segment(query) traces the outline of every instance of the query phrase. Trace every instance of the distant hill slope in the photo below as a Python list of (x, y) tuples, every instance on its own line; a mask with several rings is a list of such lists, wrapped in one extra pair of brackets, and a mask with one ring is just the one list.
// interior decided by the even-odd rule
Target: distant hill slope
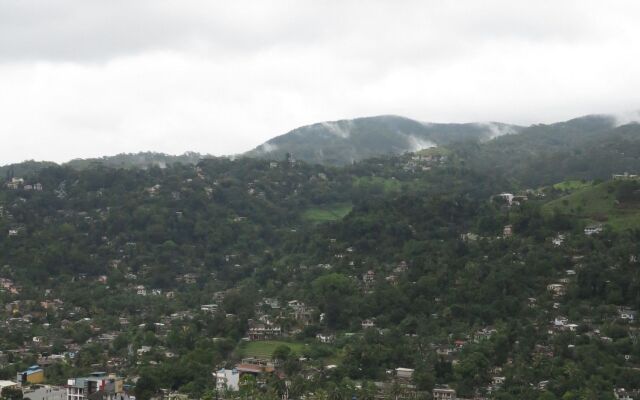
[(39, 161), (29, 160), (19, 163), (11, 164), (0, 166), (0, 180), (8, 180), (14, 177), (21, 177), (35, 173), (45, 168), (57, 165), (56, 163), (44, 161)]
[[(111, 156), (106, 156), (98, 158), (74, 159), (60, 165), (70, 167), (79, 170), (87, 168), (94, 165), (101, 165), (116, 168), (139, 168), (144, 169), (152, 167), (158, 167), (163, 168), (169, 165), (179, 163), (188, 165), (198, 163), (201, 159), (210, 158), (214, 156), (191, 152), (187, 152), (181, 155), (172, 155), (155, 152), (140, 152), (138, 153), (124, 153)], [(34, 161), (30, 160), (19, 163), (5, 165), (0, 167), (0, 179), (7, 178), (11, 176), (21, 177), (36, 173), (45, 168), (57, 165), (56, 163), (45, 161)]]
[[(328, 165), (343, 165), (373, 157), (415, 151), (436, 146), (441, 149), (445, 147), (468, 167), (479, 172), (505, 177), (530, 187), (542, 186), (569, 179), (608, 179), (612, 173), (640, 173), (640, 123), (630, 123), (620, 126), (614, 116), (590, 115), (554, 124), (538, 124), (527, 127), (497, 123), (476, 123), (456, 124), (424, 123), (398, 116), (380, 116), (319, 123), (302, 127), (272, 139), (243, 155), (247, 157), (282, 160), (288, 152), (297, 160)], [(201, 159), (213, 156), (192, 152), (176, 155), (151, 152), (143, 152), (88, 159), (76, 159), (62, 165), (77, 169), (83, 169), (93, 164), (122, 168), (136, 168), (163, 167), (174, 163), (195, 164)], [(22, 176), (38, 171), (54, 163), (27, 161), (22, 163), (0, 167), (0, 176), (6, 179), (9, 175)]]
[(81, 169), (93, 164), (100, 164), (111, 167), (130, 168), (146, 168), (156, 166), (162, 168), (170, 164), (180, 163), (185, 164), (195, 164), (204, 158), (210, 158), (213, 156), (201, 154), (196, 152), (189, 152), (179, 155), (171, 155), (163, 153), (153, 152), (140, 152), (138, 153), (124, 153), (113, 156), (107, 156), (98, 158), (80, 159), (75, 159), (63, 164), (76, 169)]
[(619, 174), (627, 171), (633, 173), (640, 171), (640, 124), (634, 123), (618, 126), (614, 117), (592, 115), (550, 125), (534, 125), (524, 129), (517, 135), (503, 136), (479, 146), (471, 144), (457, 146), (458, 153), (467, 160), (467, 166), (484, 173), (503, 174), (530, 187), (542, 186), (569, 179), (609, 179), (612, 174)]
[(608, 181), (602, 183), (584, 186), (565, 196), (545, 204), (543, 208), (546, 213), (558, 212), (562, 214), (580, 218), (587, 223), (599, 222), (607, 225), (616, 230), (640, 227), (640, 204), (636, 201), (628, 201), (620, 200), (621, 185), (627, 185), (632, 182), (618, 181)]
[(307, 162), (334, 165), (343, 165), (375, 156), (408, 152), (469, 139), (478, 140), (487, 140), (498, 136), (520, 132), (523, 128), (518, 126), (499, 123), (476, 123), (454, 124), (424, 123), (398, 116), (377, 116), (371, 117), (318, 123), (298, 128), (272, 139), (243, 155), (260, 158), (281, 159), (289, 152), (296, 158)]

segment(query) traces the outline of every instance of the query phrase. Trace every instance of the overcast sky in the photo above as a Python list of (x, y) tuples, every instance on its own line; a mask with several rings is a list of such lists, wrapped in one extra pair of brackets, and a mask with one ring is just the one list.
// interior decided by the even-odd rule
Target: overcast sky
[(301, 125), (322, 121), (382, 114), (397, 114), (424, 121), (443, 122), (495, 121), (525, 124), (562, 120), (590, 113), (621, 113), (640, 109), (640, 7), (639, 1), (511, 1), (345, 1), (240, 1), (84, 0), (68, 1), (0, 0), (0, 165), (27, 159), (65, 161), (70, 159), (151, 150), (175, 154), (190, 150), (218, 155), (244, 152), (268, 139)]

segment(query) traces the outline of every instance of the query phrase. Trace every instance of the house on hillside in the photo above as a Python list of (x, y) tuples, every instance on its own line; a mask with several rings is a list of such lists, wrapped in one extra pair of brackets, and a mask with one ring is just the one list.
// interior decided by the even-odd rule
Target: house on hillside
[(584, 228), (584, 231), (585, 235), (591, 236), (592, 235), (601, 233), (603, 231), (603, 227), (601, 224), (597, 224), (595, 225), (590, 225)]
[(640, 180), (640, 175), (634, 174), (630, 174), (626, 172), (622, 174), (613, 174), (612, 176), (612, 180), (616, 181), (617, 180)]
[(617, 400), (632, 400), (637, 399), (640, 394), (640, 391), (636, 390), (627, 390), (624, 388), (614, 388), (614, 398)]
[(375, 319), (373, 318), (369, 319), (366, 319), (361, 322), (362, 329), (366, 329), (375, 327)]
[(554, 238), (552, 240), (552, 244), (555, 246), (561, 246), (565, 240), (565, 236), (561, 234), (559, 234)]
[(414, 369), (400, 367), (395, 369), (395, 374), (397, 379), (401, 380), (410, 381), (412, 378), (415, 371)]
[(503, 236), (504, 238), (508, 238), (512, 236), (513, 234), (513, 229), (512, 225), (505, 225), (503, 229)]
[(618, 309), (619, 318), (621, 319), (629, 322), (633, 322), (635, 319), (637, 312), (634, 310), (627, 307), (622, 307)]
[(37, 365), (33, 365), (24, 371), (17, 373), (16, 381), (21, 385), (34, 384), (38, 384), (44, 382), (45, 377), (44, 375), (44, 371), (41, 367)]
[(319, 333), (317, 335), (316, 333), (316, 338), (319, 342), (324, 343), (333, 343), (335, 340), (335, 336), (333, 335), (327, 335)]
[(15, 190), (19, 189), (24, 183), (24, 179), (20, 178), (15, 178), (15, 177), (11, 179), (11, 181), (6, 184), (6, 186), (8, 189)]
[(447, 386), (443, 386), (441, 387), (437, 387), (432, 390), (432, 396), (433, 400), (456, 400), (457, 398), (457, 394), (455, 390)]
[(292, 315), (295, 320), (301, 322), (306, 325), (312, 321), (313, 308), (307, 306), (302, 302), (298, 300), (292, 300), (288, 302), (288, 306), (292, 311)]
[(128, 400), (129, 396), (124, 391), (124, 384), (123, 379), (114, 375), (103, 372), (95, 372), (86, 377), (72, 378), (67, 380), (67, 399), (70, 400), (121, 400)]
[(276, 338), (282, 336), (282, 331), (280, 326), (272, 324), (266, 323), (255, 323), (252, 321), (249, 328), (248, 333), (249, 339), (253, 341), (262, 340), (266, 340)]
[(216, 390), (221, 392), (228, 391), (239, 391), (240, 373), (236, 368), (228, 369), (222, 368), (213, 374), (215, 379), (216, 385)]
[(558, 283), (553, 283), (548, 285), (547, 286), (547, 290), (555, 297), (563, 296), (566, 292), (566, 289), (564, 284)]
[(375, 272), (371, 270), (370, 270), (366, 273), (362, 275), (362, 280), (364, 285), (364, 289), (366, 290), (370, 290), (373, 286), (375, 282)]
[(209, 313), (216, 313), (218, 310), (218, 305), (216, 304), (205, 304), (200, 306), (201, 311)]

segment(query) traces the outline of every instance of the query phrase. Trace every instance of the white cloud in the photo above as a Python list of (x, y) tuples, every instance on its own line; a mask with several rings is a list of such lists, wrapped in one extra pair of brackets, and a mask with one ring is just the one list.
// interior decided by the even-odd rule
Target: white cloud
[(512, 134), (516, 134), (518, 132), (512, 126), (508, 125), (503, 125), (491, 122), (486, 122), (484, 123), (477, 123), (477, 125), (481, 126), (487, 129), (489, 133), (488, 137), (486, 139), (490, 140), (500, 136)]
[(640, 3), (629, 1), (516, 2), (503, 0), (444, 2), (437, 1), (375, 2), (343, 1), (248, 1), (226, 2), (153, 0), (104, 2), (91, 0), (48, 2), (25, 0), (0, 2), (0, 136), (8, 145), (0, 146), (0, 164), (31, 158), (61, 161), (73, 158), (146, 150), (180, 153), (189, 150), (215, 154), (234, 154), (251, 149), (267, 139), (304, 124), (370, 115), (393, 114), (434, 122), (501, 121), (520, 124), (557, 121), (589, 113), (618, 112), (640, 108), (640, 49), (636, 44), (640, 33)]
[(328, 121), (320, 123), (332, 134), (341, 138), (345, 138), (345, 139), (349, 137), (351, 133), (352, 123), (351, 121), (344, 121), (340, 122), (336, 121)]
[(435, 147), (437, 146), (434, 142), (424, 139), (411, 135), (407, 135), (408, 142), (412, 152), (414, 152), (425, 149)]
[(640, 123), (640, 110), (636, 111), (629, 111), (625, 112), (617, 113), (613, 115), (616, 126), (620, 126), (629, 124), (634, 123)]
[(266, 142), (258, 146), (258, 151), (264, 153), (270, 153), (276, 151), (277, 151), (278, 147), (276, 144)]

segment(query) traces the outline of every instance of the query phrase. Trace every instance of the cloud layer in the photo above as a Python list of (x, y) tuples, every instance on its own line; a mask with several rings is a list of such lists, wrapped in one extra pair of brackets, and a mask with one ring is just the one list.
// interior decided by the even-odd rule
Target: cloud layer
[(0, 136), (10, 145), (0, 146), (0, 164), (33, 158), (63, 161), (73, 158), (146, 150), (179, 153), (188, 150), (217, 154), (239, 153), (298, 126), (321, 121), (381, 114), (398, 114), (424, 121), (458, 122), (495, 120), (520, 124), (557, 121), (589, 113), (618, 113), (640, 109), (640, 47), (636, 44), (640, 33), (640, 4), (634, 1), (548, 1), (400, 1), (239, 1), (228, 2), (147, 0), (135, 1), (0, 1)]

